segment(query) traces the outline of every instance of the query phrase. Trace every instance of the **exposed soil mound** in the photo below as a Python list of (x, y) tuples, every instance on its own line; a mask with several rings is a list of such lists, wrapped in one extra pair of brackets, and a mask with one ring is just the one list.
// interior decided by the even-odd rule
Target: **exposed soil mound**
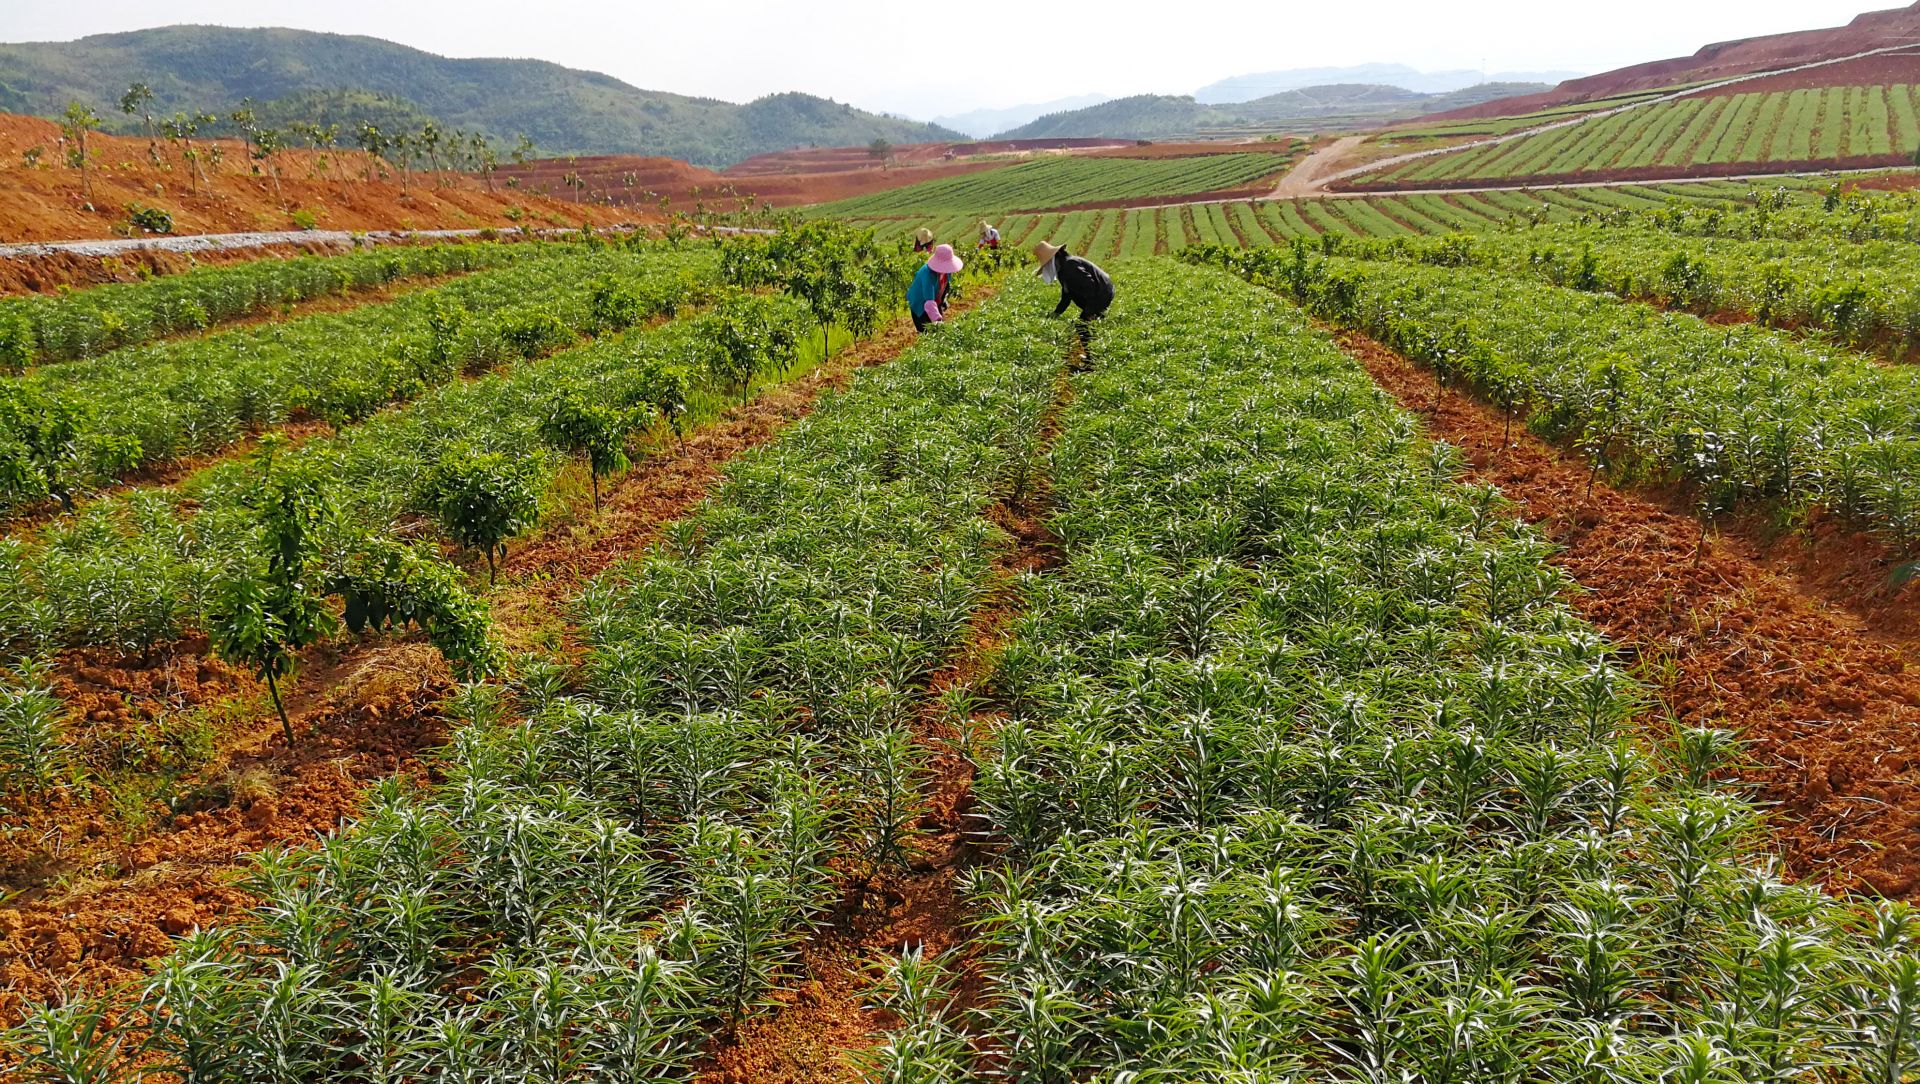
[(584, 220), (602, 226), (633, 219), (633, 212), (578, 206), (497, 184), (492, 192), (479, 180), (445, 172), (432, 176), (416, 172), (405, 179), (390, 165), (367, 180), (368, 158), (357, 151), (286, 150), (274, 158), (279, 184), (267, 170), (251, 162), (239, 141), (195, 140), (197, 149), (219, 148), (220, 162), (207, 164), (205, 185), (194, 178), (176, 148), (163, 139), (157, 143), (158, 164), (151, 160), (146, 138), (89, 135), (91, 200), (87, 199), (80, 170), (68, 168), (59, 125), (37, 118), (0, 113), (0, 243), (111, 238), (130, 235), (129, 206), (135, 203), (169, 212), (174, 234), (291, 230), (295, 229), (384, 230), (577, 226)]
[[(1549, 92), (1503, 99), (1424, 117), (1421, 121), (1433, 121), (1513, 116), (1551, 107), (1593, 101), (1617, 95), (1692, 83), (1707, 82), (1849, 56), (1871, 50), (1920, 43), (1920, 2), (1912, 6), (1862, 14), (1846, 26), (1745, 39), (1709, 45), (1688, 57), (1646, 63), (1565, 82)], [(1739, 90), (1774, 89), (1860, 83), (1859, 73), (1841, 74), (1847, 69), (1838, 66), (1782, 77), (1791, 81), (1780, 86), (1742, 85)], [(1915, 68), (1913, 58), (1906, 58), (1893, 81), (1911, 81)]]

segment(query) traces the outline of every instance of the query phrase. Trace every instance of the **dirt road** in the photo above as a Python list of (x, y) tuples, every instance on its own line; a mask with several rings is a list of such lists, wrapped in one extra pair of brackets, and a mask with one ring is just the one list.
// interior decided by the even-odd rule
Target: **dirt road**
[(1351, 153), (1367, 140), (1366, 134), (1343, 137), (1314, 152), (1281, 179), (1278, 185), (1266, 198), (1271, 199), (1287, 199), (1311, 196), (1319, 192), (1324, 182)]

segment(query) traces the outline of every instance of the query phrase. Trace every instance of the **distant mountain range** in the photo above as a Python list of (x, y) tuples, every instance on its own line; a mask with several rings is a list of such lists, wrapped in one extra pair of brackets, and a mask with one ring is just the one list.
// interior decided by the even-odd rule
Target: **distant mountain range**
[(1242, 103), (1203, 104), (1194, 97), (1143, 95), (1117, 99), (1085, 108), (1054, 113), (1000, 134), (997, 138), (1103, 137), (1137, 139), (1157, 139), (1295, 129), (1319, 129), (1381, 123), (1549, 89), (1541, 83), (1502, 83), (1481, 85), (1439, 94), (1420, 93), (1395, 86), (1370, 84), (1338, 84), (1294, 89)]
[(354, 107), (376, 107), (380, 117), (431, 117), (444, 127), (482, 133), (508, 144), (523, 133), (548, 155), (614, 153), (668, 156), (716, 168), (765, 152), (804, 146), (862, 145), (881, 138), (896, 144), (964, 139), (961, 133), (939, 126), (877, 115), (810, 95), (788, 92), (741, 104), (636, 88), (609, 76), (536, 60), (447, 58), (379, 39), (284, 29), (239, 29), (209, 26), (173, 26), (59, 42), (0, 45), (0, 108), (43, 115), (59, 114), (74, 99), (92, 105), (111, 130), (132, 131), (139, 125), (115, 106), (130, 82), (151, 86), (156, 112), (201, 111), (225, 114), (250, 97), (261, 118), (289, 116), (320, 100), (348, 132), (355, 124)]
[(979, 139), (986, 139), (999, 132), (1026, 124), (1046, 114), (1069, 111), (1095, 105), (1111, 99), (1108, 95), (1087, 94), (1041, 103), (1025, 104), (996, 109), (984, 108), (958, 114), (935, 117), (931, 123), (956, 130)]
[(1468, 70), (1425, 72), (1400, 64), (1372, 63), (1352, 66), (1301, 68), (1235, 76), (1201, 87), (1192, 97), (1201, 104), (1246, 103), (1278, 93), (1310, 87), (1343, 84), (1387, 85), (1425, 94), (1443, 94), (1489, 83), (1536, 83), (1553, 85), (1586, 73), (1566, 71), (1510, 72), (1485, 73)]

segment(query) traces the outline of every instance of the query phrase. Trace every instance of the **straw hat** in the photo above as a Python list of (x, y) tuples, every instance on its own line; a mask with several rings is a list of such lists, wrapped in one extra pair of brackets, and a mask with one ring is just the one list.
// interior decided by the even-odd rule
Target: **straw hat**
[(937, 273), (944, 274), (951, 274), (960, 271), (964, 266), (964, 261), (956, 255), (950, 244), (941, 244), (934, 249), (932, 255), (928, 261), (928, 266)]
[(1034, 256), (1038, 263), (1037, 270), (1042, 270), (1053, 261), (1056, 255), (1063, 250), (1064, 246), (1054, 245), (1043, 241), (1037, 244), (1032, 251)]
[(933, 232), (928, 228), (922, 227), (917, 230), (914, 236), (917, 243), (924, 245), (929, 243), (933, 240), (934, 236)]
[(979, 224), (980, 231), (984, 232), (994, 229), (991, 223), (982, 219)]

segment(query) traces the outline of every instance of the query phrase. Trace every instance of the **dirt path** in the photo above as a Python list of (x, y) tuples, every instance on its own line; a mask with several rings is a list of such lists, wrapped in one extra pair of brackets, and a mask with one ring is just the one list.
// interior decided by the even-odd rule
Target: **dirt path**
[(1265, 199), (1289, 199), (1311, 196), (1323, 188), (1325, 179), (1335, 171), (1339, 165), (1367, 140), (1368, 135), (1354, 135), (1341, 138), (1314, 152), (1283, 177), (1276, 188)]
[(1886, 594), (1882, 555), (1867, 541), (1829, 529), (1810, 543), (1738, 528), (1713, 536), (1696, 564), (1701, 527), (1682, 501), (1597, 484), (1587, 496), (1587, 467), (1523, 431), (1504, 449), (1499, 411), (1436, 383), (1431, 373), (1362, 335), (1347, 333), (1340, 341), (1399, 402), (1423, 417), (1431, 434), (1465, 450), (1471, 480), (1494, 484), (1518, 504), (1523, 517), (1564, 549), (1552, 560), (1581, 586), (1571, 604), (1624, 651), (1682, 724), (1733, 728), (1747, 743), (1748, 764), (1737, 773), (1772, 810), (1773, 843), (1791, 875), (1837, 890), (1863, 890), (1920, 900), (1920, 671), (1906, 665), (1920, 641), (1916, 599)]
[[(444, 662), (417, 638), (378, 638), (324, 646), (310, 658), (288, 703), (302, 742), (290, 751), (279, 738), (279, 725), (255, 695), (246, 708), (248, 723), (229, 736), (205, 787), (204, 809), (179, 814), (152, 803), (145, 811), (165, 826), (131, 843), (108, 832), (93, 803), (53, 804), (34, 838), (16, 838), (2, 881), (13, 893), (0, 908), (0, 1024), (16, 1020), (24, 1005), (59, 992), (103, 991), (144, 973), (144, 960), (170, 950), (170, 936), (233, 919), (253, 901), (234, 883), (253, 855), (267, 847), (308, 845), (353, 815), (367, 786), (390, 775), (429, 778), (422, 754), (445, 743), (449, 724), (436, 707), (452, 686)], [(684, 447), (671, 440), (608, 488), (601, 513), (564, 517), (516, 547), (490, 600), (500, 636), (515, 647), (565, 648), (572, 640), (561, 610), (589, 578), (650, 542), (663, 526), (703, 501), (727, 460), (772, 438), (810, 410), (823, 389), (844, 385), (858, 368), (891, 360), (914, 339), (911, 324), (900, 321), (799, 379), (771, 387), (688, 436)], [(209, 690), (246, 691), (252, 680), (206, 657), (204, 642), (191, 641), (158, 666), (126, 671), (102, 660), (78, 662), (61, 690), (84, 713), (99, 711), (98, 738), (151, 739), (124, 715), (129, 693), (185, 709), (212, 701)]]
[[(829, 926), (811, 939), (802, 954), (802, 977), (773, 994), (777, 1009), (752, 1021), (712, 1053), (696, 1084), (850, 1084), (861, 1079), (853, 1057), (876, 1046), (896, 1020), (866, 1004), (869, 969), (879, 958), (917, 947), (959, 979), (951, 1013), (971, 1009), (981, 981), (967, 928), (969, 909), (958, 882), (976, 855), (980, 825), (971, 814), (973, 766), (961, 750), (964, 737), (988, 733), (1005, 721), (997, 705), (985, 704), (960, 721), (942, 712), (939, 698), (956, 688), (975, 689), (984, 684), (1025, 603), (1017, 587), (1019, 575), (1059, 567), (1059, 542), (1046, 525), (1053, 506), (1048, 476), (1042, 471), (1029, 491), (998, 502), (985, 513), (1015, 542), (994, 561), (992, 589), (971, 620), (964, 649), (952, 663), (931, 678), (914, 734), (931, 759), (918, 853), (907, 872), (882, 878), (871, 893), (842, 905)], [(1055, 396), (1039, 427), (1042, 453), (1052, 445), (1074, 390), (1064, 370), (1056, 381)]]

